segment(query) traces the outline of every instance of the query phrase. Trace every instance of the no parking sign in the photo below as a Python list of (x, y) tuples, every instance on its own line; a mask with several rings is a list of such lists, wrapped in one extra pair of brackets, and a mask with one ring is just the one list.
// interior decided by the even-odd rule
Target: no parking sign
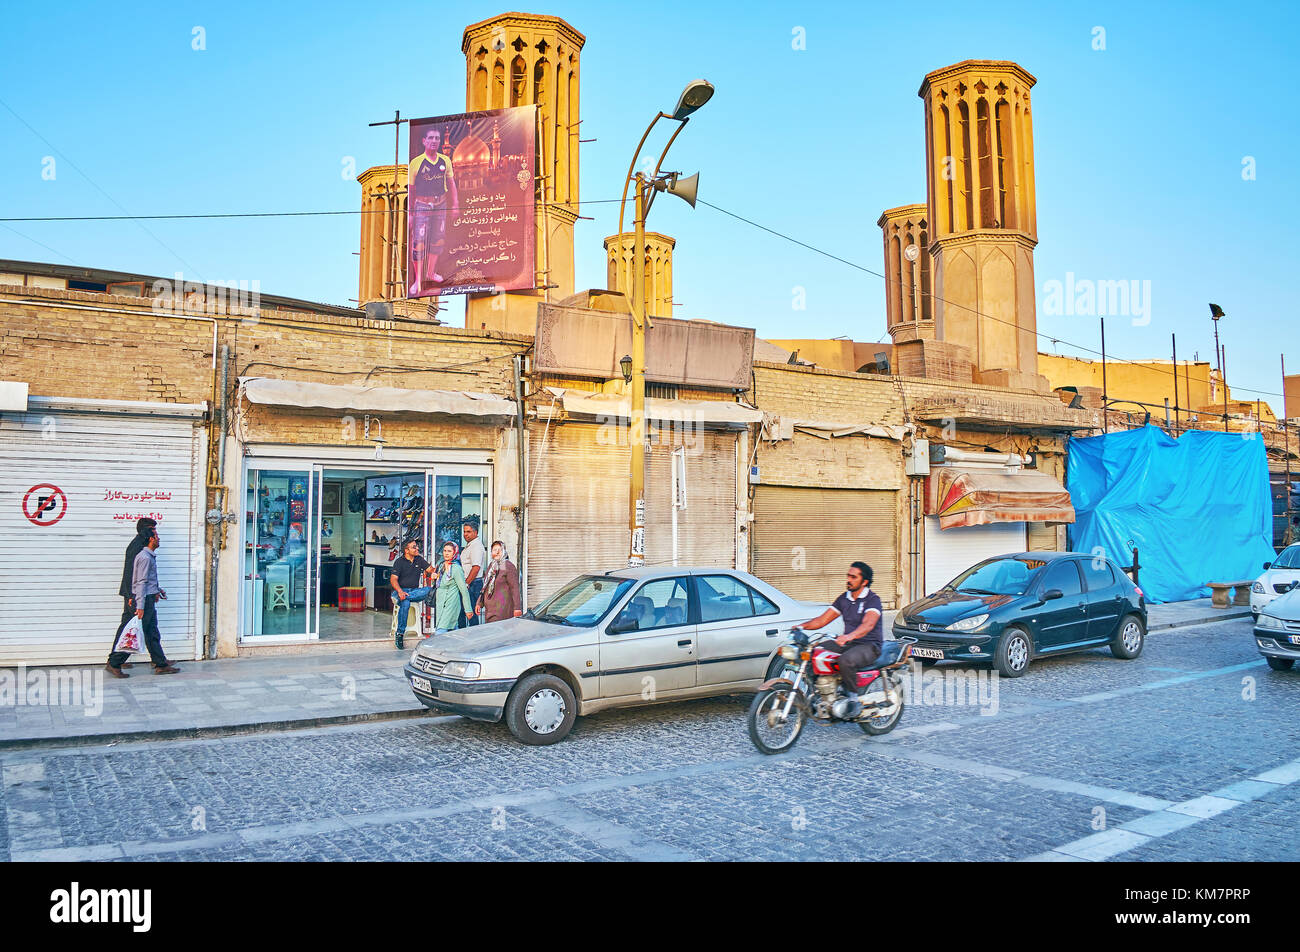
[(33, 486), (24, 496), (22, 502), (22, 510), (25, 517), (33, 524), (40, 527), (52, 526), (63, 518), (67, 511), (67, 497), (60, 488), (53, 484), (46, 483)]

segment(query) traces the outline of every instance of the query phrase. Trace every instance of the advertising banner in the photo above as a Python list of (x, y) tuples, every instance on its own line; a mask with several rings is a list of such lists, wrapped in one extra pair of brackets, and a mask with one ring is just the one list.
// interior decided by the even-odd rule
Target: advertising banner
[(407, 290), (409, 297), (530, 289), (536, 287), (534, 213), (536, 106), (531, 105), (410, 121), (410, 162), (408, 168), (408, 235)]

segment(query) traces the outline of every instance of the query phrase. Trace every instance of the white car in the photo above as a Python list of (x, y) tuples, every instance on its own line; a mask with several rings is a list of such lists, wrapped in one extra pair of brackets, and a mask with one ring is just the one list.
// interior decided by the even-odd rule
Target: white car
[(1290, 589), (1293, 584), (1300, 581), (1300, 542), (1289, 546), (1282, 551), (1273, 562), (1264, 564), (1264, 573), (1253, 583), (1250, 604), (1252, 615), (1257, 619), (1262, 611), (1276, 598)]

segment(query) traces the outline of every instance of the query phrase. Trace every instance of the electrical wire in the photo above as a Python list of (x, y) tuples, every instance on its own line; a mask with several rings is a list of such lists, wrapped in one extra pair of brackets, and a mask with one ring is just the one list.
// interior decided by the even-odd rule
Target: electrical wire
[[(698, 203), (767, 233), (863, 272), (881, 278), (890, 284), (891, 278), (885, 274), (816, 247), (789, 235), (761, 224), (729, 210), (700, 199)], [(1145, 367), (1155, 372), (1178, 377), (1176, 370), (1165, 370), (1146, 362), (1110, 355), (1083, 345), (1074, 343), (1059, 336), (1035, 330), (1035, 336), (1054, 343), (1062, 343), (1087, 353), (1105, 357), (1118, 363), (1125, 363)], [(1016, 322), (996, 317), (959, 303), (947, 301), (926, 288), (921, 293), (944, 305), (959, 308), (980, 317), (1023, 330)], [(1238, 386), (1238, 391), (1278, 397), (1285, 396), (1281, 393)]]

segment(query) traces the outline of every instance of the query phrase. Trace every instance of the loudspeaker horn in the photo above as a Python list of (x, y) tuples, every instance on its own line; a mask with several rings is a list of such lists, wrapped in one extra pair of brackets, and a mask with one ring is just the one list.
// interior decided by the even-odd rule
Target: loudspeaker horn
[(699, 172), (689, 177), (675, 179), (666, 186), (665, 191), (682, 199), (693, 207), (695, 206), (697, 197)]

